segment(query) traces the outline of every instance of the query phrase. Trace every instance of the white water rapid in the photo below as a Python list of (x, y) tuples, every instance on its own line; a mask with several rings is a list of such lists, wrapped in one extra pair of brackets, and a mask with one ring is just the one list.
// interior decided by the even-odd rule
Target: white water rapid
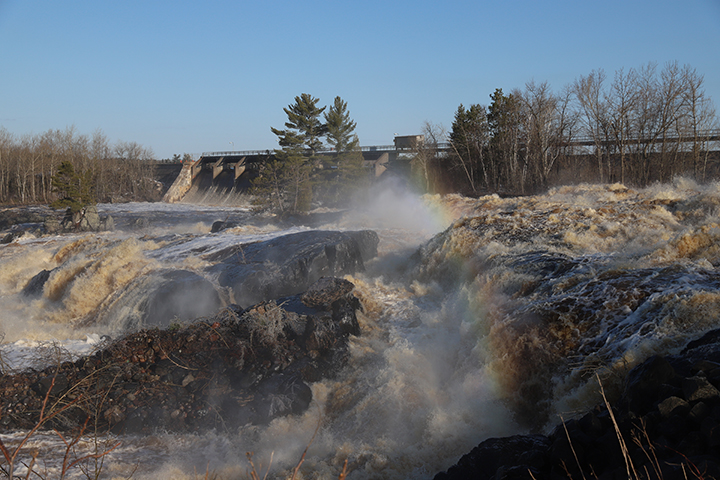
[[(600, 375), (610, 395), (616, 392), (626, 371), (650, 355), (672, 353), (707, 330), (719, 327), (720, 289), (720, 184), (701, 186), (682, 179), (673, 184), (633, 191), (620, 185), (563, 187), (538, 196), (517, 198), (440, 196), (419, 197), (394, 191), (378, 191), (374, 201), (315, 228), (338, 230), (374, 229), (380, 236), (379, 256), (366, 265), (366, 271), (349, 277), (364, 308), (359, 317), (362, 334), (351, 339), (350, 363), (337, 378), (312, 383), (313, 402), (305, 414), (274, 419), (270, 424), (198, 435), (159, 433), (149, 436), (112, 436), (122, 444), (103, 459), (101, 478), (179, 479), (204, 477), (207, 468), (220, 479), (244, 478), (249, 468), (246, 452), (252, 452), (261, 477), (271, 462), (269, 478), (286, 478), (312, 440), (298, 478), (337, 478), (346, 459), (351, 479), (430, 479), (488, 437), (544, 430), (600, 401), (595, 374)], [(4, 337), (0, 355), (3, 372), (92, 351), (104, 335), (118, 336), (118, 324), (94, 322), (136, 278), (178, 268), (202, 274), (208, 265), (207, 255), (233, 244), (274, 237), (312, 227), (279, 228), (268, 223), (256, 223), (248, 209), (180, 204), (98, 205), (102, 215), (112, 215), (118, 228), (115, 232), (24, 238), (0, 247), (0, 318)], [(54, 432), (35, 435), (27, 449), (38, 448), (49, 478), (55, 478), (63, 448)], [(42, 270), (52, 271), (40, 297), (27, 298), (20, 292)], [(237, 221), (241, 226), (210, 234), (213, 221)], [(1, 436), (5, 443), (17, 442), (23, 431)], [(231, 291), (220, 296), (229, 302)]]

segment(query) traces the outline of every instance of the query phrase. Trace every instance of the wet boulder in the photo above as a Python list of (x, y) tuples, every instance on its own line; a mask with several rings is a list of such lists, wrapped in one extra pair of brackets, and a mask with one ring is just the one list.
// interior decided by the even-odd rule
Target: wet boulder
[(66, 211), (61, 221), (53, 214), (46, 216), (44, 220), (44, 228), (46, 233), (53, 234), (75, 232), (100, 231), (114, 230), (114, 219), (110, 216), (101, 217), (96, 205), (87, 205), (80, 210), (74, 212), (69, 207)]
[(211, 233), (218, 233), (224, 230), (234, 228), (242, 225), (242, 222), (226, 221), (219, 220), (214, 222), (211, 227)]
[[(531, 478), (532, 472), (537, 475), (539, 471), (545, 467), (550, 446), (550, 441), (547, 437), (540, 435), (517, 435), (509, 437), (488, 439), (480, 444), (467, 454), (461, 457), (459, 461), (445, 472), (440, 473), (435, 476), (435, 480), (483, 479), (510, 478)], [(507, 472), (517, 471), (522, 475), (508, 477)]]
[(53, 270), (44, 269), (31, 278), (22, 290), (21, 293), (26, 297), (37, 297), (42, 295), (44, 286)]
[(241, 304), (251, 304), (270, 299), (299, 293), (323, 276), (339, 276), (364, 271), (364, 263), (377, 255), (378, 235), (372, 231), (339, 232), (335, 231), (308, 231), (286, 235), (265, 241), (246, 244), (239, 244), (209, 255), (204, 258), (214, 263), (208, 270), (210, 274), (217, 276), (217, 280), (220, 285), (232, 289), (235, 301)]
[(152, 326), (166, 327), (174, 323), (182, 323), (203, 316), (211, 315), (224, 305), (220, 296), (211, 282), (196, 273), (186, 270), (165, 269), (151, 272), (135, 279), (104, 307), (92, 321), (97, 324), (109, 326), (113, 331), (124, 332)]

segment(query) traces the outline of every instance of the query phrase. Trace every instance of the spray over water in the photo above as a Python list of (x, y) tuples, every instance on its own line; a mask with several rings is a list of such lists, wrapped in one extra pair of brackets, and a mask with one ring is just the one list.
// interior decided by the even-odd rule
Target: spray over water
[[(267, 426), (244, 426), (238, 430), (197, 435), (158, 434), (150, 437), (122, 437), (123, 445), (107, 459), (108, 472), (120, 475), (140, 460), (135, 478), (192, 478), (208, 466), (224, 479), (246, 473), (246, 451), (254, 451), (256, 464), (268, 465), (272, 453), (274, 474), (288, 473), (296, 463), (320, 423), (302, 470), (303, 478), (336, 478), (347, 458), (353, 478), (431, 478), (487, 437), (545, 430), (595, 404), (600, 398), (592, 376), (598, 373), (612, 396), (629, 368), (653, 354), (671, 353), (718, 323), (720, 309), (718, 261), (720, 187), (682, 181), (635, 191), (621, 185), (564, 187), (530, 198), (412, 196), (396, 186), (375, 192), (369, 200), (321, 229), (375, 228), (380, 236), (379, 256), (351, 278), (363, 307), (359, 317), (362, 334), (351, 339), (349, 363), (337, 377), (312, 384), (313, 402), (304, 414), (275, 419)], [(140, 232), (128, 228), (111, 234), (31, 240), (0, 247), (2, 301), (6, 351), (20, 348), (17, 342), (38, 337), (78, 341), (106, 332), (97, 324), (89, 331), (88, 317), (103, 311), (121, 296), (131, 297), (140, 279), (177, 269), (203, 276), (211, 254), (243, 241), (271, 238), (287, 232), (270, 226), (242, 224), (251, 214), (229, 208), (135, 205), (102, 207), (124, 224), (156, 207), (168, 217), (183, 220)], [(53, 270), (40, 297), (28, 300), (20, 295), (27, 282), (42, 269)], [(233, 217), (238, 226), (219, 233), (208, 233), (213, 221)], [(81, 293), (95, 283), (93, 294)], [(19, 318), (33, 319), (22, 327)]]

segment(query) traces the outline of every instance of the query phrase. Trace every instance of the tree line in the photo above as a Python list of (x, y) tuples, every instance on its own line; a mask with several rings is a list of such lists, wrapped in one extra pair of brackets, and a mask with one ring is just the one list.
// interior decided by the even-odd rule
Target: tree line
[(57, 178), (73, 178), (79, 182), (85, 199), (96, 199), (103, 201), (140, 200), (159, 200), (159, 193), (155, 180), (155, 164), (152, 151), (134, 142), (118, 142), (112, 145), (103, 133), (98, 131), (89, 136), (79, 134), (71, 127), (64, 130), (50, 130), (40, 134), (17, 137), (0, 127), (0, 203), (51, 203), (62, 197), (67, 192), (58, 190)]
[[(535, 193), (557, 184), (585, 182), (617, 182), (637, 186), (646, 186), (654, 182), (665, 182), (680, 174), (704, 181), (717, 172), (711, 169), (711, 151), (718, 148), (701, 133), (720, 128), (713, 103), (704, 90), (704, 78), (691, 67), (670, 63), (660, 70), (652, 63), (637, 69), (616, 71), (611, 81), (602, 70), (593, 71), (555, 93), (547, 83), (528, 82), (523, 89), (515, 89), (507, 94), (498, 88), (491, 96), (489, 105), (474, 104), (457, 107), (449, 134), (440, 126), (426, 122), (423, 129), (425, 140), (418, 148), (413, 163), (414, 171), (423, 190), (441, 192), (457, 191), (468, 194), (495, 192), (513, 194)], [(445, 141), (450, 150), (440, 148)]]
[[(421, 132), (425, 141), (417, 143), (410, 162), (412, 175), (421, 191), (475, 195), (490, 193), (532, 194), (560, 184), (617, 182), (639, 187), (685, 175), (702, 182), (716, 178), (720, 171), (717, 145), (702, 134), (720, 129), (714, 105), (704, 89), (704, 78), (691, 67), (670, 63), (660, 69), (651, 63), (636, 69), (618, 70), (610, 80), (603, 70), (596, 70), (553, 93), (550, 84), (531, 81), (507, 94), (499, 87), (490, 96), (489, 104), (458, 105), (449, 133), (441, 126), (426, 121)], [(371, 182), (371, 173), (364, 167), (355, 122), (351, 119), (347, 103), (338, 95), (330, 106), (319, 106), (319, 99), (304, 92), (283, 110), (288, 117), (283, 129), (271, 127), (280, 147), (261, 166), (251, 191), (261, 204), (283, 215), (306, 211), (315, 203), (341, 207)], [(89, 136), (77, 134), (74, 128), (16, 137), (0, 127), (0, 203), (53, 203), (64, 195), (53, 179), (60, 170), (61, 176), (81, 183), (79, 192), (102, 201), (159, 200), (160, 192), (154, 177), (156, 164), (151, 151), (134, 142), (110, 143), (100, 130)]]

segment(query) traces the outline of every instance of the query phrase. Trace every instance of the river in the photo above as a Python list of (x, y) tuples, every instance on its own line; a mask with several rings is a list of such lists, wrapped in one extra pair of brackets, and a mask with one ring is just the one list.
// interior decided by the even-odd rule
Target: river
[[(416, 196), (397, 189), (379, 190), (355, 210), (327, 216), (328, 222), (282, 228), (257, 218), (248, 208), (182, 204), (99, 204), (100, 215), (112, 215), (118, 228), (111, 232), (21, 238), (0, 248), (0, 299), (3, 371), (33, 366), (92, 351), (106, 336), (117, 337), (125, 324), (101, 320), (110, 305), (139, 278), (172, 268), (204, 273), (211, 253), (233, 245), (312, 229), (343, 230), (374, 229), (380, 237), (379, 256), (366, 264), (366, 271), (349, 277), (364, 308), (359, 314), (362, 334), (351, 339), (350, 362), (338, 378), (312, 383), (313, 402), (305, 414), (274, 419), (269, 425), (198, 435), (113, 436), (121, 445), (104, 458), (101, 478), (198, 478), (208, 469), (220, 478), (239, 478), (249, 470), (248, 451), (262, 476), (270, 463), (271, 476), (286, 477), (312, 439), (301, 470), (302, 478), (337, 478), (347, 458), (351, 478), (431, 478), (487, 437), (550, 430), (560, 419), (579, 414), (599, 401), (598, 377), (610, 396), (618, 393), (625, 372), (650, 355), (674, 352), (707, 330), (718, 327), (720, 248), (718, 218), (720, 187), (680, 180), (635, 191), (620, 185), (590, 185), (556, 188), (543, 195), (514, 198), (442, 196)], [(56, 473), (60, 444), (55, 433), (35, 435), (28, 448), (38, 448), (50, 478)], [(27, 299), (20, 292), (34, 275), (45, 269), (54, 269), (39, 298)], [(222, 219), (240, 226), (211, 234), (212, 223)], [(7, 444), (18, 440), (24, 432), (1, 436)], [(221, 301), (231, 301), (232, 292), (223, 292)], [(202, 298), (192, 300), (202, 312)]]

